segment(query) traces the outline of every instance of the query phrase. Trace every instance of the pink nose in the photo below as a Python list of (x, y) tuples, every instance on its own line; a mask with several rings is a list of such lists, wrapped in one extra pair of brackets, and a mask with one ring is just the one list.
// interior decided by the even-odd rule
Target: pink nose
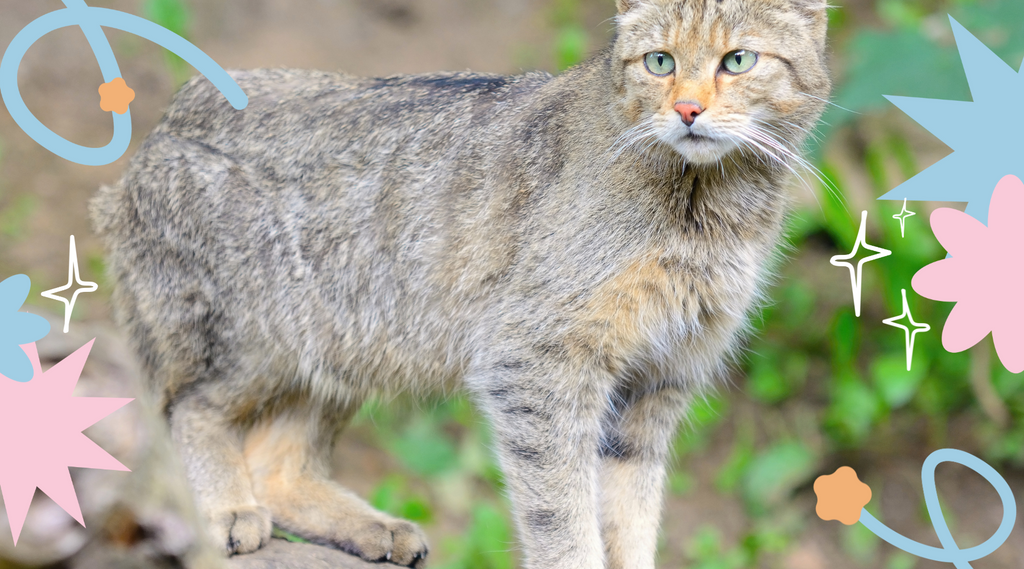
[(696, 118), (703, 110), (699, 105), (687, 102), (681, 102), (675, 104), (674, 108), (680, 115), (684, 123), (688, 126), (692, 126)]

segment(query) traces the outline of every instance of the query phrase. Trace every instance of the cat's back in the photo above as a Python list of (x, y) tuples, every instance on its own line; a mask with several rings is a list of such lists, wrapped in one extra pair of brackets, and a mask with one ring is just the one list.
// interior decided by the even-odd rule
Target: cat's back
[(258, 208), (289, 198), (310, 204), (342, 201), (348, 208), (389, 199), (381, 193), (401, 192), (405, 199), (416, 199), (425, 191), (438, 198), (449, 188), (479, 187), (489, 159), (506, 154), (503, 142), (553, 78), (544, 72), (513, 76), (477, 73), (439, 73), (372, 78), (309, 70), (260, 69), (229, 72), (249, 98), (244, 110), (233, 109), (216, 87), (201, 75), (191, 80), (176, 94), (162, 121), (143, 142), (117, 185), (103, 190), (94, 205), (94, 220), (99, 231), (125, 225), (119, 217), (127, 208), (148, 212), (155, 223), (181, 226), (203, 218), (210, 227), (225, 210), (236, 211), (234, 204), (258, 214)]
[(242, 111), (234, 110), (210, 82), (198, 76), (180, 90), (151, 138), (170, 136), (181, 141), (193, 141), (236, 156), (241, 161), (251, 162), (263, 160), (309, 166), (309, 158), (330, 159), (328, 154), (377, 147), (379, 152), (405, 153), (442, 150), (454, 144), (465, 145), (482, 142), (516, 111), (529, 104), (530, 95), (552, 79), (542, 72), (515, 76), (462, 72), (366, 78), (337, 73), (287, 69), (257, 69), (230, 73), (249, 98), (248, 106)]
[[(443, 224), (439, 211), (452, 209), (451, 196), (483, 185), (489, 162), (508, 153), (502, 142), (552, 81), (550, 74), (537, 72), (514, 76), (461, 72), (369, 78), (313, 70), (260, 69), (228, 72), (249, 98), (244, 110), (234, 110), (215, 86), (200, 75), (190, 81), (176, 94), (162, 121), (142, 143), (118, 184), (102, 189), (91, 209), (97, 231), (123, 234), (119, 242), (147, 232), (186, 249), (209, 249), (216, 243), (238, 240), (249, 230), (265, 231), (265, 221), (278, 220), (288, 233), (301, 229), (287, 217), (300, 216), (298, 223), (313, 227), (335, 226), (333, 232), (354, 231), (373, 209), (388, 217), (402, 214)], [(423, 211), (409, 212), (403, 203)], [(335, 227), (343, 221), (349, 228)]]

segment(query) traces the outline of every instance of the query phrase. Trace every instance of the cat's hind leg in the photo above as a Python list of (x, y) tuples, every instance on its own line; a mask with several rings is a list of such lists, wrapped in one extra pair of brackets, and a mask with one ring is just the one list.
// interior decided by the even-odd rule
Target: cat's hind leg
[(188, 478), (200, 509), (205, 516), (216, 544), (224, 548), (226, 554), (247, 553), (257, 550), (269, 541), (271, 532), (270, 511), (256, 502), (242, 451), (242, 431), (239, 425), (225, 417), (224, 407), (211, 404), (217, 389), (217, 383), (194, 387), (177, 398), (170, 410), (170, 421), (172, 437), (184, 461)]
[(289, 532), (315, 543), (332, 546), (372, 562), (390, 561), (399, 565), (419, 568), (424, 566), (428, 550), (425, 535), (415, 524), (381, 513), (329, 477), (329, 464), (336, 435), (359, 407), (355, 404), (344, 410), (318, 408), (311, 405), (287, 409), (256, 424), (245, 438), (245, 459), (252, 475), (256, 499), (271, 510), (274, 524)]

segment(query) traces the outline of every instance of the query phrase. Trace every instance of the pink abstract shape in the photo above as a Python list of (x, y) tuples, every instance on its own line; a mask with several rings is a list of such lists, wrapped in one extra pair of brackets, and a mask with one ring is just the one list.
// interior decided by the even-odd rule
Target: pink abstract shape
[(930, 264), (918, 271), (913, 278), (912, 285), (917, 294), (935, 300), (956, 303), (943, 327), (942, 344), (949, 352), (960, 352), (975, 345), (991, 332), (997, 353), (1004, 366), (1013, 373), (1024, 371), (1024, 185), (1018, 177), (1010, 175), (1002, 178), (995, 188), (990, 204), (987, 227), (971, 216), (954, 209), (940, 207), (931, 214), (930, 222), (935, 235), (951, 257)]
[(31, 360), (34, 372), (32, 381), (21, 383), (0, 375), (0, 489), (16, 545), (37, 486), (81, 524), (85, 525), (68, 467), (90, 468), (127, 471), (129, 470), (81, 432), (132, 400), (123, 398), (73, 397), (73, 392), (92, 346), (94, 339), (43, 373), (35, 343), (20, 346)]

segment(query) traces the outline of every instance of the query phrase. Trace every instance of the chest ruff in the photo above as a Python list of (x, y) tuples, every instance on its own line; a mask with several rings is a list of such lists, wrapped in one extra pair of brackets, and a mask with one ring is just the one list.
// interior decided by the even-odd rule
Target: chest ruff
[(572, 343), (592, 358), (599, 366), (616, 375), (639, 372), (662, 379), (704, 379), (721, 367), (723, 357), (734, 349), (746, 319), (746, 313), (756, 299), (762, 278), (763, 266), (751, 250), (725, 251), (713, 260), (707, 259), (700, 262), (661, 252), (636, 260), (595, 289), (586, 305), (582, 322), (572, 336)]

